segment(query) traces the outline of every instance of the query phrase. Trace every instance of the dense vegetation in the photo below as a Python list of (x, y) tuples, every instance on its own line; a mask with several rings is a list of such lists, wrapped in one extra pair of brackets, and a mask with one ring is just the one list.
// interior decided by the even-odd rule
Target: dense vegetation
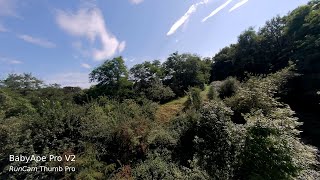
[[(125, 65), (121, 56), (106, 61), (90, 73), (90, 81), (97, 83), (85, 91), (76, 87), (61, 87), (57, 84), (47, 85), (30, 74), (11, 74), (0, 83), (0, 179), (91, 179), (238, 179), (320, 179), (318, 155), (320, 124), (319, 118), (320, 60), (320, 2), (316, 0), (298, 8), (284, 17), (275, 17), (256, 32), (252, 27), (240, 34), (237, 43), (223, 49), (212, 58), (203, 58), (197, 55), (173, 53), (162, 63), (157, 60), (138, 64), (129, 69)], [(76, 154), (76, 162), (32, 162), (29, 166), (43, 165), (52, 166), (59, 166), (71, 165), (76, 167), (76, 172), (9, 172), (9, 166), (24, 166), (19, 162), (9, 162), (9, 154), (23, 155)], [(166, 121), (158, 113), (160, 109), (171, 105), (172, 100), (179, 102), (183, 107)], [(301, 138), (301, 129), (305, 133)], [(310, 126), (311, 121), (315, 126)]]

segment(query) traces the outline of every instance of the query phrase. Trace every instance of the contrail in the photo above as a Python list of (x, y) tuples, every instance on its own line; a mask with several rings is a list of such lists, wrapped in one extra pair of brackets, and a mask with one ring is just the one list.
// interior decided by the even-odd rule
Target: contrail
[(229, 11), (230, 12), (231, 12), (236, 9), (240, 7), (249, 1), (250, 0), (244, 0), (234, 5)]
[(230, 3), (233, 1), (231, 0), (229, 0), (217, 8), (213, 11), (212, 10), (211, 14), (203, 19), (202, 22), (204, 22), (208, 19), (216, 14), (223, 9)]
[(208, 2), (208, 0), (204, 0), (200, 2), (195, 4), (191, 5), (188, 11), (177, 21), (172, 25), (174, 26), (172, 26), (167, 34), (167, 36), (169, 36), (175, 33), (177, 29), (181, 26), (189, 19), (192, 14), (196, 12), (198, 6), (203, 4), (207, 4)]

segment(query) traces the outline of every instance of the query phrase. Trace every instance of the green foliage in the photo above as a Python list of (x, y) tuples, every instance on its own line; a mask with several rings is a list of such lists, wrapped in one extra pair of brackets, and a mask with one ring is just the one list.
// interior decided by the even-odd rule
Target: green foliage
[(175, 94), (170, 87), (166, 86), (164, 86), (162, 82), (158, 80), (154, 80), (149, 88), (147, 88), (145, 93), (147, 98), (156, 102), (158, 102), (163, 103), (168, 101), (174, 97), (175, 95)]
[(128, 72), (123, 60), (122, 57), (118, 57), (111, 60), (109, 60), (105, 61), (102, 65), (94, 69), (90, 74), (90, 81), (92, 82), (96, 82), (98, 83), (95, 88), (91, 88), (93, 92), (89, 93), (89, 96), (94, 96), (92, 97), (96, 98), (99, 96), (104, 95), (115, 97), (123, 99), (125, 97), (130, 97), (128, 96), (132, 93), (131, 90), (132, 84), (128, 79)]
[(265, 114), (269, 114), (274, 108), (278, 107), (282, 104), (275, 99), (275, 94), (281, 90), (283, 84), (285, 84), (287, 80), (293, 77), (294, 73), (291, 70), (295, 68), (292, 66), (270, 75), (264, 78), (262, 77), (251, 77), (248, 81), (244, 83), (234, 95), (234, 96), (225, 99), (226, 104), (231, 107), (233, 111), (244, 114), (249, 113), (253, 111), (261, 110)]
[(161, 65), (160, 61), (156, 60), (152, 62), (149, 62), (147, 61), (141, 64), (137, 64), (133, 66), (130, 70), (130, 72), (132, 75), (135, 82), (135, 86), (139, 88), (143, 88), (148, 87), (151, 85), (150, 82), (156, 79), (162, 79), (163, 77), (163, 69), (161, 66)]
[(233, 44), (228, 47), (225, 47), (220, 50), (213, 58), (214, 63), (211, 66), (212, 70), (211, 71), (211, 75), (210, 80), (213, 81), (219, 80), (223, 80), (228, 77), (234, 75), (233, 71), (235, 58), (236, 45)]
[(246, 135), (244, 148), (241, 157), (241, 176), (247, 179), (291, 179), (298, 176), (304, 179), (308, 179), (319, 178), (319, 173), (312, 169), (317, 163), (316, 156), (317, 150), (302, 143), (297, 136), (300, 132), (296, 128), (301, 124), (293, 116), (293, 112), (287, 107), (285, 108), (279, 108), (275, 110), (269, 115), (265, 116), (260, 112), (246, 116), (247, 123), (246, 126), (247, 131)]
[(191, 108), (195, 108), (193, 109), (199, 110), (202, 104), (202, 99), (200, 95), (201, 90), (198, 88), (189, 88), (189, 91), (187, 93), (188, 98), (186, 102), (185, 103), (185, 107), (186, 109)]
[(173, 91), (176, 95), (180, 96), (184, 95), (185, 91), (190, 87), (197, 87), (202, 89), (204, 88), (204, 84), (208, 82), (209, 80), (210, 65), (210, 61), (202, 61), (200, 57), (195, 55), (189, 54), (181, 54), (181, 55), (176, 52), (170, 55), (163, 65), (164, 71), (165, 71), (164, 84), (169, 86)]
[(35, 112), (35, 110), (30, 103), (30, 101), (19, 96), (20, 95), (14, 92), (10, 92), (10, 90), (3, 89), (2, 91), (0, 88), (0, 112), (1, 110), (5, 118), (9, 118), (15, 116), (19, 116), (25, 114), (31, 114)]
[(113, 164), (108, 165), (102, 161), (99, 161), (96, 156), (97, 152), (94, 148), (94, 146), (89, 144), (85, 144), (85, 150), (83, 153), (79, 154), (76, 161), (75, 166), (78, 170), (79, 173), (74, 177), (77, 179), (93, 179), (91, 180), (100, 179), (105, 179), (105, 177), (111, 176), (111, 172), (115, 171), (115, 165)]
[(218, 93), (216, 89), (213, 85), (214, 84), (210, 84), (209, 86), (209, 90), (207, 94), (207, 98), (210, 100), (216, 100), (218, 97)]
[(173, 159), (180, 164), (187, 167), (190, 166), (190, 161), (192, 161), (194, 157), (195, 151), (196, 151), (194, 143), (194, 138), (196, 134), (196, 128), (197, 122), (200, 117), (200, 113), (194, 110), (190, 110), (185, 113), (182, 114), (172, 121), (170, 128), (170, 132), (171, 131), (174, 138), (177, 139), (177, 144), (174, 149), (173, 152)]
[(151, 100), (162, 103), (166, 102), (174, 97), (175, 95), (171, 88), (167, 86), (163, 85), (162, 79), (164, 78), (163, 71), (164, 71), (161, 65), (160, 61), (156, 60), (152, 62), (152, 63), (147, 61), (141, 64), (136, 65), (130, 69), (130, 72), (133, 77), (132, 78), (134, 82), (134, 90), (136, 94), (140, 94)]
[[(257, 74), (266, 74), (278, 71), (286, 66), (290, 60), (294, 60), (298, 65), (298, 70), (301, 72), (309, 71), (318, 72), (319, 68), (317, 61), (315, 60), (319, 58), (319, 20), (318, 16), (320, 11), (319, 6), (317, 1), (311, 1), (308, 5), (302, 6), (294, 10), (285, 17), (280, 17), (278, 16), (266, 22), (265, 25), (256, 32), (251, 28), (243, 32), (238, 38), (238, 42), (223, 49), (218, 53), (217, 53), (213, 59), (215, 62), (212, 66), (213, 70), (211, 80), (221, 80), (226, 78), (229, 76), (235, 76), (241, 79), (245, 77), (246, 72)], [(309, 63), (313, 63), (317, 66), (310, 66)]]
[[(232, 125), (231, 119), (232, 111), (221, 102), (212, 101), (204, 104), (200, 111), (189, 111), (176, 119), (173, 123), (172, 130), (174, 137), (178, 137), (177, 145), (173, 153), (174, 159), (180, 164), (187, 167), (191, 167), (194, 165), (198, 166), (202, 169), (206, 170), (212, 179), (229, 179), (233, 178), (236, 161), (234, 149), (236, 149), (234, 144), (232, 144), (233, 138), (239, 135), (239, 132), (233, 134), (231, 129)], [(234, 142), (238, 142), (236, 139)]]
[(208, 179), (210, 178), (206, 172), (204, 171), (199, 170), (201, 169), (195, 167), (191, 168), (182, 168), (175, 164), (171, 162), (170, 162), (158, 154), (149, 154), (147, 160), (137, 166), (133, 169), (133, 175), (134, 179), (148, 179), (152, 180), (159, 179), (172, 180), (177, 179), (181, 180), (188, 179), (196, 179), (203, 180)]
[(118, 165), (129, 163), (131, 161), (144, 156), (148, 148), (148, 135), (153, 123), (153, 118), (156, 108), (152, 103), (145, 102), (143, 105), (139, 105), (135, 102), (131, 100), (126, 100), (121, 103), (114, 101), (109, 101), (102, 106), (95, 103), (87, 105), (87, 115), (83, 121), (83, 128), (82, 135), (97, 147), (100, 157), (109, 163), (115, 163)]
[[(184, 166), (188, 166), (191, 161), (196, 163), (200, 167), (208, 172), (211, 178), (222, 179), (290, 179), (306, 177), (313, 179), (319, 178), (319, 174), (314, 167), (318, 165), (317, 156), (317, 149), (303, 144), (299, 138), (300, 132), (298, 129), (300, 124), (294, 116), (293, 112), (289, 107), (284, 104), (279, 102), (274, 96), (281, 88), (288, 78), (292, 76), (291, 67), (265, 77), (252, 77), (245, 83), (241, 87), (234, 95), (224, 100), (231, 108), (227, 107), (225, 104), (217, 99), (204, 104), (199, 111), (188, 112), (175, 120), (172, 129), (173, 135), (178, 139), (176, 147), (173, 153), (174, 160)], [(245, 123), (244, 125), (233, 123), (235, 113), (242, 113)]]
[[(288, 65), (291, 60), (296, 66), (296, 72), (301, 75), (291, 79), (286, 85), (286, 91), (277, 95), (296, 110), (301, 120), (305, 122), (303, 137), (310, 140), (311, 143), (320, 147), (320, 140), (317, 138), (319, 129), (315, 128), (319, 123), (318, 119), (319, 113), (319, 103), (320, 97), (315, 94), (320, 88), (320, 78), (319, 80), (320, 66), (319, 60), (320, 56), (319, 50), (320, 48), (320, 38), (319, 34), (320, 30), (320, 8), (318, 0), (311, 0), (310, 2), (295, 9), (283, 17), (277, 16), (269, 20), (258, 31), (254, 31), (252, 28), (245, 31), (238, 37), (238, 42), (222, 49), (213, 57), (214, 63), (212, 64), (211, 81), (223, 80), (231, 75), (242, 81), (246, 79), (248, 74), (264, 76), (267, 74), (273, 73), (282, 69)], [(235, 116), (241, 116), (240, 112), (235, 112)], [(250, 111), (249, 102), (247, 102), (248, 107), (246, 111)], [(253, 102), (260, 101), (252, 97)], [(251, 95), (249, 93), (245, 94), (245, 91), (243, 96)]]
[(177, 141), (173, 134), (168, 130), (160, 126), (159, 126), (152, 128), (148, 136), (148, 139), (147, 139), (149, 146), (150, 150), (157, 151), (164, 151), (168, 149), (173, 149), (177, 142)]
[(167, 162), (162, 158), (158, 156), (154, 156), (150, 155), (145, 162), (142, 163), (133, 169), (133, 176), (137, 179), (175, 179), (175, 171), (179, 170), (172, 164)]
[(44, 83), (40, 80), (34, 77), (30, 74), (25, 73), (23, 74), (9, 74), (7, 78), (1, 81), (0, 82), (0, 87), (4, 87), (9, 88), (13, 90), (29, 90), (36, 89), (40, 88), (43, 84)]
[(213, 101), (204, 105), (201, 110), (201, 116), (196, 126), (197, 132), (194, 139), (196, 151), (195, 157), (199, 160), (199, 165), (205, 169), (213, 177), (219, 179), (231, 179), (233, 175), (233, 170), (235, 161), (235, 157), (233, 157), (232, 146), (231, 141), (232, 137), (228, 126), (230, 126), (232, 113), (231, 109), (225, 106), (222, 102), (217, 102)]
[(235, 94), (238, 90), (240, 85), (239, 81), (236, 81), (238, 80), (232, 77), (227, 78), (225, 81), (224, 80), (218, 89), (219, 96), (222, 100), (223, 99), (227, 97), (229, 97)]

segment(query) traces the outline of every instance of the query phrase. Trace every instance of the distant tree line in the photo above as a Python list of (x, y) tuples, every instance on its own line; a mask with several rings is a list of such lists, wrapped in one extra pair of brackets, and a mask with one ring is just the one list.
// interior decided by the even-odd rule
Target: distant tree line
[(170, 55), (166, 61), (162, 64), (158, 59), (151, 62), (147, 61), (140, 64), (135, 64), (129, 71), (127, 68), (122, 57), (117, 57), (113, 59), (106, 61), (100, 66), (94, 69), (90, 74), (90, 81), (97, 82), (97, 84), (84, 92), (83, 96), (78, 99), (83, 100), (93, 99), (103, 95), (112, 98), (122, 99), (131, 98), (146, 98), (154, 101), (163, 103), (178, 97), (184, 96), (189, 87), (198, 87), (202, 89), (208, 83), (210, 78), (211, 60), (209, 59), (205, 59), (193, 54), (178, 54), (177, 52)]

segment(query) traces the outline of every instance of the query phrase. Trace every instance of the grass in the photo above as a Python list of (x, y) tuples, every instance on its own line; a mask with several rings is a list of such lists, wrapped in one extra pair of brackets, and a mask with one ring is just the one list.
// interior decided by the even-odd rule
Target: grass
[[(170, 122), (171, 119), (178, 115), (179, 115), (180, 111), (181, 113), (184, 107), (184, 104), (187, 100), (187, 96), (185, 96), (180, 98), (179, 98), (164, 104), (160, 105), (156, 113), (156, 117), (157, 121), (162, 123), (166, 123)], [(206, 84), (204, 91), (201, 92), (200, 95), (202, 97), (203, 101), (207, 101), (207, 94), (209, 90), (209, 86), (207, 85)]]

